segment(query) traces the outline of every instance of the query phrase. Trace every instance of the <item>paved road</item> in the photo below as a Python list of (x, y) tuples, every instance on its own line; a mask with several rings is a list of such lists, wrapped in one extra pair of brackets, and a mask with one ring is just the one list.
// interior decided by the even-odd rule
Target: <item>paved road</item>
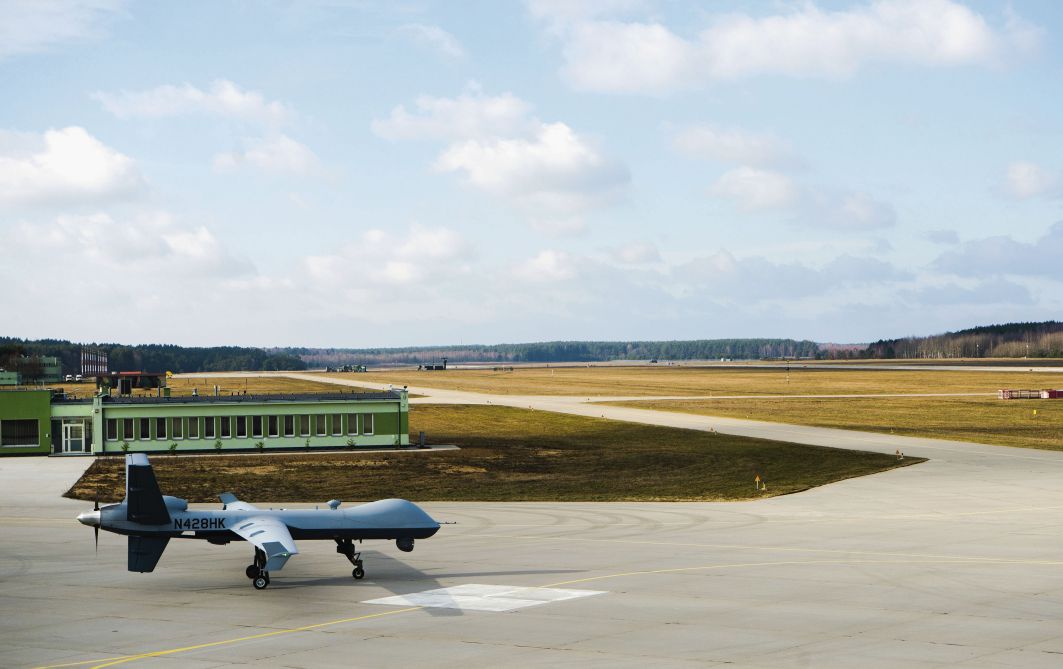
[[(366, 544), (368, 578), (355, 584), (345, 562), (326, 544), (307, 543), (266, 591), (254, 592), (241, 574), (249, 553), (243, 544), (220, 547), (173, 541), (155, 574), (126, 573), (124, 541), (112, 535), (102, 536), (99, 555), (93, 555), (91, 532), (72, 519), (86, 505), (54, 496), (76, 477), (80, 461), (36, 458), (0, 458), (0, 666), (129, 664), (191, 667), (472, 666), (709, 667), (1063, 667), (1063, 453), (858, 433), (587, 404), (571, 398), (478, 397), (479, 401), (791, 440), (893, 453), (896, 448), (932, 458), (926, 464), (837, 483), (796, 495), (729, 504), (426, 504), (439, 519), (457, 521), (407, 555), (387, 545)], [(472, 586), (508, 586), (513, 600), (548, 599), (557, 590), (603, 593), (503, 612), (473, 611), (479, 600), (452, 593), (435, 598), (456, 608), (369, 604), (372, 599), (453, 587), (482, 591)], [(467, 394), (432, 392), (432, 401), (458, 401)]]

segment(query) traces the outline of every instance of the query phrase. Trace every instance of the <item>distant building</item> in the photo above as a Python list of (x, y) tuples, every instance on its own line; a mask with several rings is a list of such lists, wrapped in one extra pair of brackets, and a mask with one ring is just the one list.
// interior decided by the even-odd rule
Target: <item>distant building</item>
[(0, 370), (0, 386), (17, 386), (21, 384), (21, 375), (16, 371), (12, 371)]
[(177, 451), (255, 451), (261, 441), (263, 450), (287, 450), (307, 448), (388, 447), (409, 445), (408, 402), (406, 390), (367, 393), (154, 397), (114, 397), (101, 393), (93, 397), (75, 398), (49, 389), (0, 391), (0, 455), (27, 454), (101, 454), (129, 452), (168, 452), (174, 443)]
[(21, 384), (40, 384), (57, 383), (62, 381), (62, 368), (59, 359), (54, 356), (20, 356), (10, 358), (6, 364), (9, 370), (13, 370), (19, 374)]

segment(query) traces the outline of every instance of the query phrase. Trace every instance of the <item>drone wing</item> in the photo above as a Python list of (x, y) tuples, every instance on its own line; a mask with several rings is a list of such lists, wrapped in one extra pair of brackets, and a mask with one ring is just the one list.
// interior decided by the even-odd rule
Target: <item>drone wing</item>
[(267, 515), (259, 515), (246, 518), (236, 524), (232, 531), (264, 552), (267, 558), (266, 571), (279, 571), (292, 555), (299, 554), (296, 545), (286, 525), (277, 518)]
[(258, 508), (246, 502), (241, 501), (232, 493), (226, 492), (219, 495), (219, 499), (225, 506), (226, 509), (239, 510), (256, 510)]

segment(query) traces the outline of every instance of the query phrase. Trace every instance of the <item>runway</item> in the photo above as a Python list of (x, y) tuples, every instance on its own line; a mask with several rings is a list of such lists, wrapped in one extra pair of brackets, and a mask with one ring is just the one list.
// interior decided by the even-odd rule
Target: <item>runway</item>
[[(365, 543), (366, 579), (355, 583), (343, 558), (327, 543), (306, 542), (266, 591), (254, 592), (242, 572), (251, 553), (243, 543), (219, 547), (191, 541), (172, 541), (155, 574), (125, 572), (125, 539), (104, 533), (95, 556), (90, 531), (73, 520), (88, 505), (58, 498), (88, 461), (51, 458), (0, 458), (0, 666), (350, 667), (608, 666), (877, 667), (1059, 667), (1063, 662), (1063, 461), (1060, 453), (739, 421), (580, 403), (571, 398), (491, 398), (491, 402), (528, 401), (538, 408), (705, 429), (752, 430), (778, 438), (930, 457), (930, 462), (786, 496), (743, 503), (581, 504), (425, 504), (434, 518), (455, 522), (407, 555), (388, 544)], [(432, 604), (368, 603), (378, 599)]]

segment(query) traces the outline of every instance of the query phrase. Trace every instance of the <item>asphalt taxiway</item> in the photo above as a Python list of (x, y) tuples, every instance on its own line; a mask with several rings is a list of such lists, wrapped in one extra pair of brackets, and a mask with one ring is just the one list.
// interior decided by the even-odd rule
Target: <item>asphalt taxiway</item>
[(539, 408), (706, 429), (750, 430), (761, 436), (930, 457), (927, 463), (817, 488), (806, 493), (740, 503), (424, 504), (438, 520), (455, 521), (407, 555), (384, 543), (365, 543), (366, 580), (353, 581), (346, 561), (326, 542), (306, 542), (266, 591), (254, 591), (242, 573), (251, 553), (243, 543), (220, 547), (192, 541), (172, 541), (154, 574), (126, 573), (125, 539), (104, 533), (94, 554), (91, 532), (73, 519), (87, 504), (59, 498), (88, 462), (80, 459), (0, 458), (0, 666), (350, 667), (616, 666), (873, 667), (1060, 667), (1063, 655), (1063, 453), (717, 419), (588, 404), (557, 398), (495, 398), (556, 404)]

